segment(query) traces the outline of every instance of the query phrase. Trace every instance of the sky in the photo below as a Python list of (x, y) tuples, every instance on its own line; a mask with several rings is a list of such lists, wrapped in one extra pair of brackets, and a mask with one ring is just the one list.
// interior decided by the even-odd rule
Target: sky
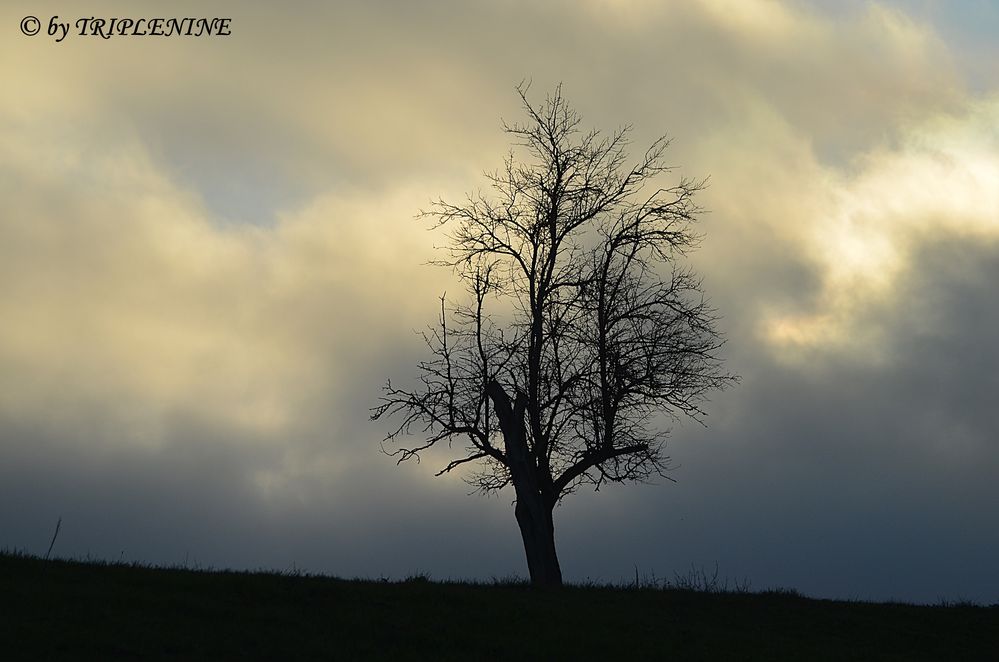
[[(711, 177), (701, 196), (703, 243), (689, 258), (721, 318), (725, 364), (742, 382), (710, 398), (707, 425), (675, 425), (668, 446), (675, 482), (607, 486), (569, 496), (555, 512), (560, 561), (567, 580), (613, 582), (706, 569), (757, 588), (790, 587), (816, 597), (999, 603), (999, 341), (999, 41), (999, 1), (598, 0), (381, 2), (177, 2), (170, 16), (231, 17), (231, 36), (210, 38), (47, 36), (50, 18), (162, 16), (162, 4), (92, 1), (81, 15), (59, 3), (5, 2), (0, 16), (0, 339), (0, 547), (44, 554), (61, 517), (53, 555), (232, 568), (296, 569), (352, 577), (492, 578), (528, 574), (509, 492), (482, 498), (456, 476), (433, 477), (449, 457), (442, 451), (399, 466), (380, 449), (390, 424), (367, 420), (386, 378), (412, 379), (424, 351), (416, 331), (435, 320), (440, 293), (458, 291), (450, 273), (427, 265), (444, 238), (415, 216), (437, 198), (456, 200), (479, 189), (510, 147), (501, 123), (523, 117), (514, 86), (528, 79), (537, 101), (557, 84), (588, 126), (607, 131), (631, 123), (636, 156), (659, 135), (668, 134), (677, 176)], [(26, 37), (16, 27), (29, 14), (41, 20), (41, 34)]]

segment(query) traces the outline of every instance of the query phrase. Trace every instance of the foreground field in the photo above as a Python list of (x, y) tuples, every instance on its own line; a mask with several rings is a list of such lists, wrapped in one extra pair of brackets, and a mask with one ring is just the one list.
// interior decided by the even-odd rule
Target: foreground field
[(541, 592), (516, 584), (481, 585), (438, 583), (421, 580), (393, 583), (262, 573), (216, 572), (46, 560), (3, 553), (0, 557), (0, 654), (3, 660), (124, 659), (179, 660), (286, 660), (421, 659), (436, 660), (543, 659), (956, 660), (999, 660), (999, 607), (899, 605), (813, 600), (785, 593), (711, 593), (671, 590), (577, 587)]

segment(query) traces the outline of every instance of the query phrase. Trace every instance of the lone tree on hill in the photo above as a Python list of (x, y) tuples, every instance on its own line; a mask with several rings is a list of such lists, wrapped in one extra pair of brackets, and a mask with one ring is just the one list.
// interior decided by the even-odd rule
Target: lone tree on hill
[(420, 215), (446, 231), (446, 257), (434, 263), (453, 268), (469, 298), (451, 308), (442, 296), (439, 322), (424, 334), (430, 357), (419, 364), (420, 380), (414, 389), (397, 388), (389, 380), (372, 419), (395, 415), (398, 425), (385, 441), (395, 441), (414, 430), (426, 437), (424, 443), (390, 452), (402, 462), (442, 442), (465, 449), (439, 472), (438, 476), (475, 461), (479, 470), (465, 479), (486, 493), (512, 484), (516, 495), (515, 514), (523, 539), (532, 584), (546, 586), (561, 585), (562, 577), (555, 547), (553, 509), (561, 499), (581, 486), (667, 477), (665, 421), (685, 417), (700, 421), (704, 414), (700, 407), (707, 393), (735, 379), (723, 371), (718, 351), (723, 344), (695, 273), (676, 261), (699, 242), (692, 226), (701, 210), (692, 200), (705, 182), (686, 179), (666, 186), (658, 181), (673, 169), (664, 163), (668, 138), (658, 138), (637, 162), (628, 166), (629, 126), (608, 135), (580, 129), (580, 118), (556, 88), (539, 107), (528, 102), (526, 86), (517, 87), (528, 121), (503, 127), (515, 144), (500, 170), (487, 176), (491, 192), (469, 196), (461, 205), (440, 200)]

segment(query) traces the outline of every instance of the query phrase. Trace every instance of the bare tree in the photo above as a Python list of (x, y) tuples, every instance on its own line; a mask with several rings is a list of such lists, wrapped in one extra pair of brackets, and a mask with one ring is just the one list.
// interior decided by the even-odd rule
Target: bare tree
[(515, 515), (521, 531), (532, 583), (557, 586), (563, 582), (555, 548), (553, 510), (560, 499), (580, 486), (667, 477), (666, 422), (686, 417), (701, 420), (704, 395), (734, 379), (723, 371), (718, 354), (722, 342), (694, 272), (677, 261), (700, 240), (691, 227), (700, 211), (693, 199), (705, 182), (685, 179), (667, 186), (660, 182), (671, 170), (663, 159), (670, 140), (658, 138), (637, 162), (628, 166), (629, 126), (608, 135), (580, 130), (580, 117), (564, 100), (559, 86), (539, 107), (529, 103), (525, 86), (517, 87), (528, 120), (503, 127), (515, 142), (500, 171), (487, 175), (491, 191), (468, 196), (461, 205), (440, 200), (422, 214), (447, 233), (446, 256), (437, 263), (454, 269), (467, 291), (468, 299), (451, 308), (442, 296), (439, 321), (424, 336), (431, 357), (419, 364), (420, 379), (415, 389), (398, 388), (389, 381), (371, 418), (395, 416), (398, 423), (386, 442), (418, 430), (426, 441), (391, 452), (403, 462), (442, 442), (465, 448), (438, 475), (474, 462), (479, 470), (466, 479), (486, 493), (512, 484), (516, 495)]

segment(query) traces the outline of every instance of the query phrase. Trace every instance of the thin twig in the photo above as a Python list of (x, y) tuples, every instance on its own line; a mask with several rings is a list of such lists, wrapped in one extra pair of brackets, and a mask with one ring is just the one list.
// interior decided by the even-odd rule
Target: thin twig
[(55, 531), (44, 559), (48, 560), (50, 556), (52, 550), (61, 527), (61, 516), (56, 523)]

